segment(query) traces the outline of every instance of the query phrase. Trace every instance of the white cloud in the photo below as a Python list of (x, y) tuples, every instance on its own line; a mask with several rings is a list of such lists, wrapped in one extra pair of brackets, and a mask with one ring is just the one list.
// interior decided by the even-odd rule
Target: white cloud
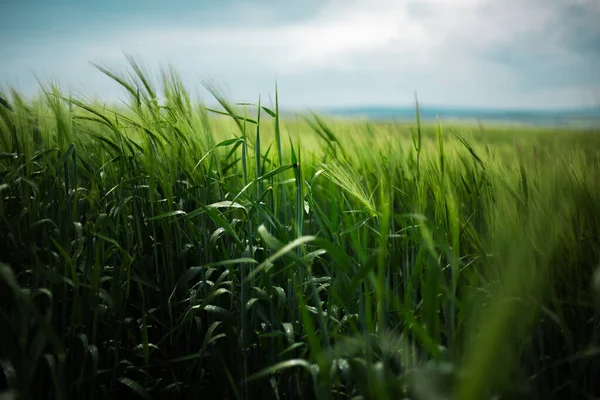
[[(311, 18), (287, 24), (252, 25), (241, 19), (242, 27), (236, 27), (238, 21), (230, 20), (231, 26), (200, 28), (157, 28), (118, 32), (104, 44), (89, 46), (86, 55), (101, 55), (105, 58), (119, 58), (123, 48), (131, 48), (158, 58), (169, 59), (177, 53), (196, 51), (207, 55), (207, 59), (239, 59), (273, 68), (278, 73), (304, 72), (316, 68), (349, 68), (362, 57), (370, 57), (374, 67), (381, 62), (378, 56), (400, 55), (410, 58), (410, 62), (430, 66), (451, 55), (455, 58), (468, 57), (475, 52), (501, 45), (512, 45), (521, 35), (546, 33), (546, 27), (559, 11), (558, 7), (544, 7), (540, 0), (536, 2), (516, 0), (497, 2), (478, 0), (454, 0), (450, 1), (428, 0), (392, 0), (348, 1), (332, 0)], [(546, 50), (552, 49), (552, 41), (547, 41)], [(421, 8), (421, 12), (416, 13), (410, 10)]]
[[(224, 19), (195, 27), (174, 25), (118, 27), (110, 34), (77, 37), (77, 41), (42, 45), (21, 55), (0, 69), (0, 73), (22, 74), (23, 64), (45, 68), (60, 74), (64, 79), (84, 81), (93, 73), (87, 62), (101, 60), (111, 65), (123, 62), (123, 50), (139, 55), (152, 66), (169, 63), (176, 67), (188, 81), (211, 74), (221, 76), (239, 97), (254, 96), (260, 91), (269, 91), (276, 76), (291, 100), (306, 105), (408, 102), (415, 89), (435, 103), (496, 106), (525, 105), (555, 106), (585, 97), (587, 83), (565, 83), (563, 88), (550, 87), (528, 92), (523, 88), (524, 81), (536, 81), (535, 64), (543, 62), (556, 67), (543, 69), (563, 76), (574, 73), (587, 62), (584, 56), (574, 57), (561, 42), (561, 30), (557, 23), (565, 6), (560, 0), (329, 0), (308, 17), (286, 21), (277, 19), (277, 14), (269, 11), (269, 19), (259, 18), (261, 11), (254, 8), (251, 15), (240, 12), (225, 15)], [(577, 0), (591, 9), (595, 10), (594, 0)], [(542, 90), (558, 96), (546, 97), (539, 94)], [(384, 93), (385, 89), (402, 91), (402, 93)]]

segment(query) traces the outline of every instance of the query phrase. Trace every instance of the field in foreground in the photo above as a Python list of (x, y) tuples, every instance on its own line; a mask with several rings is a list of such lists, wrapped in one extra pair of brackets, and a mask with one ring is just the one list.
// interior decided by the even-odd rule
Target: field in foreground
[(600, 258), (600, 136), (599, 132), (528, 129), (462, 129), (443, 124), (406, 126), (393, 124), (324, 120), (312, 115), (300, 120), (278, 120), (278, 105), (231, 105), (209, 86), (228, 117), (191, 103), (175, 74), (164, 74), (159, 102), (155, 90), (134, 63), (132, 77), (123, 78), (104, 71), (122, 84), (130, 99), (126, 108), (110, 109), (94, 102), (66, 98), (51, 86), (38, 101), (26, 102), (14, 92), (0, 108), (0, 389), (17, 398), (157, 398), (392, 399), (593, 398), (600, 395), (598, 380), (600, 283), (595, 274)]

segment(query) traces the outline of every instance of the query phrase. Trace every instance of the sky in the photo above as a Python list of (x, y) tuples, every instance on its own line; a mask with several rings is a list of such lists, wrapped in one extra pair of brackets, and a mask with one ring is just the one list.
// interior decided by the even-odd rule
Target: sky
[(211, 100), (201, 83), (208, 79), (219, 83), (231, 101), (255, 102), (259, 95), (268, 103), (277, 81), (281, 104), (287, 107), (312, 107), (397, 106), (411, 105), (416, 91), (421, 102), (440, 106), (519, 109), (526, 108), (549, 109), (600, 106), (600, 0), (304, 0), (300, 1), (266, 0), (172, 0), (111, 0), (92, 2), (73, 0), (0, 0), (0, 86), (16, 88), (28, 96), (37, 93), (40, 84), (52, 81), (76, 95), (97, 95), (109, 101), (125, 98), (124, 92), (90, 63), (99, 62), (118, 72), (127, 71), (126, 54), (130, 54), (143, 64), (154, 78), (159, 78), (161, 68), (174, 67), (194, 96), (205, 101)]

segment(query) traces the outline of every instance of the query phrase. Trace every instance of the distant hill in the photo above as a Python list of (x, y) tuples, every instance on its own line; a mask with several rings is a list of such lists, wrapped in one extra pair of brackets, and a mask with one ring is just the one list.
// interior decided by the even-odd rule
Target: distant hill
[[(597, 125), (600, 121), (600, 107), (595, 108), (591, 107), (585, 108), (551, 110), (501, 109), (458, 108), (435, 106), (420, 106), (421, 119), (428, 120), (434, 119), (438, 116), (442, 119), (474, 120), (521, 123), (540, 125), (561, 125), (573, 123), (587, 123)], [(367, 106), (363, 107), (330, 108), (315, 110), (318, 114), (345, 117), (360, 117), (381, 120), (390, 120), (394, 119), (401, 120), (414, 119), (416, 110), (412, 107), (382, 107)]]

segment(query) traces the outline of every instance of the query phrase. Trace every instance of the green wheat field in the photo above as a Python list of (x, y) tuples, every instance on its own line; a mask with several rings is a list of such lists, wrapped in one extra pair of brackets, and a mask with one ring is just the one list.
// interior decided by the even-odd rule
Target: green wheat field
[(322, 117), (315, 114), (281, 118), (276, 88), (271, 102), (228, 103), (216, 86), (205, 84), (219, 108), (192, 101), (175, 72), (166, 70), (156, 85), (132, 59), (129, 73), (97, 68), (121, 85), (128, 103), (109, 107), (97, 100), (72, 97), (53, 85), (43, 85), (37, 100), (26, 100), (13, 90), (1, 94), (0, 115), (0, 399), (463, 399), (592, 399), (600, 395), (600, 275), (596, 274), (600, 260), (600, 131), (591, 129), (472, 126), (420, 120), (417, 102), (413, 122), (390, 122)]

